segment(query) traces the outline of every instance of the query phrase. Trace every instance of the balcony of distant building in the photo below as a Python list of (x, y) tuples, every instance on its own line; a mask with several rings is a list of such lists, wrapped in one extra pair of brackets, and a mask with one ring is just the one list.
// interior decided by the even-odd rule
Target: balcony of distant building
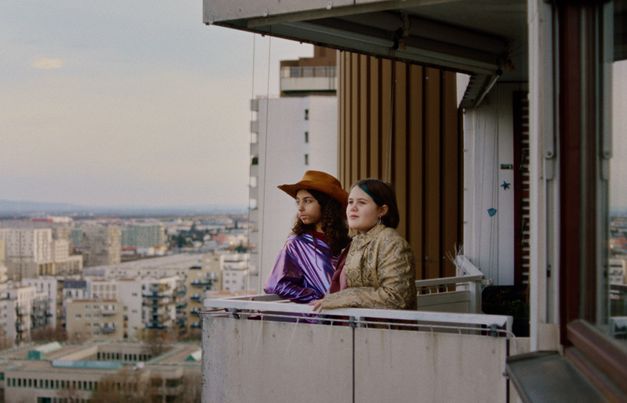
[(116, 329), (115, 324), (113, 323), (104, 323), (100, 328), (102, 333), (105, 334), (110, 334), (115, 333)]
[(101, 311), (101, 315), (106, 316), (115, 315), (117, 312), (116, 306), (114, 305), (102, 305), (100, 311)]
[(336, 82), (336, 66), (282, 66), (280, 73), (280, 85), (281, 95), (286, 96), (304, 94), (323, 94), (334, 95), (337, 87)]
[[(196, 279), (191, 282), (191, 286), (197, 288), (201, 288), (206, 289), (210, 288), (213, 283), (214, 280), (207, 276), (207, 277)], [(215, 273), (210, 273), (213, 274), (215, 278)]]
[(314, 56), (311, 58), (301, 58), (297, 60), (283, 60), (280, 64), (280, 86), (281, 96), (329, 95), (335, 95), (337, 87), (336, 79), (337, 75), (336, 70), (336, 55), (335, 51), (330, 49), (316, 46), (314, 49)]

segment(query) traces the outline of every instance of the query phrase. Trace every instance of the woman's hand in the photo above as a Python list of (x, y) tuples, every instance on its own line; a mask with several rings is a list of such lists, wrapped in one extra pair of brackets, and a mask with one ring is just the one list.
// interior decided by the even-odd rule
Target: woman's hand
[(314, 300), (309, 302), (309, 305), (313, 306), (313, 311), (321, 311), (322, 307), (322, 299), (318, 300)]

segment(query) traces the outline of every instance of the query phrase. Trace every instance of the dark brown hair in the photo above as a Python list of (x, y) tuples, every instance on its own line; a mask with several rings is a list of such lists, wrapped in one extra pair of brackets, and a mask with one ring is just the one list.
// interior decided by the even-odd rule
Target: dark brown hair
[(395, 192), (391, 185), (383, 181), (376, 179), (364, 179), (355, 183), (352, 188), (357, 186), (371, 197), (376, 204), (380, 207), (384, 205), (388, 205), (388, 210), (386, 214), (382, 216), (381, 221), (386, 227), (397, 228), (400, 220), (399, 215)]
[[(330, 246), (333, 255), (338, 255), (341, 251), (349, 242), (348, 231), (345, 209), (338, 201), (323, 193), (315, 190), (305, 189), (317, 200), (320, 205), (321, 213), (320, 221), (322, 230)], [(298, 217), (292, 229), (292, 234), (299, 235), (316, 230), (316, 224), (304, 224)]]

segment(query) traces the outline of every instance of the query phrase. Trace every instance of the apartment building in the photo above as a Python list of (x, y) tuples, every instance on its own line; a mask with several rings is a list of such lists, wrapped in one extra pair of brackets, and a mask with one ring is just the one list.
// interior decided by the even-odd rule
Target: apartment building
[(24, 228), (5, 228), (0, 230), (0, 240), (3, 240), (5, 244), (5, 264), (9, 270), (8, 274), (10, 279), (19, 280), (23, 278), (29, 278), (36, 277), (40, 270), (49, 270), (46, 266), (51, 266), (52, 260), (52, 230), (48, 228), (44, 229)]
[(5, 228), (0, 230), (0, 241), (6, 246), (1, 250), (5, 257), (5, 263), (9, 269), (9, 278), (16, 280), (27, 278), (33, 278), (42, 275), (79, 274), (82, 268), (82, 256), (70, 255), (69, 241), (65, 239), (58, 239), (54, 238), (55, 231), (50, 228)]
[(72, 234), (72, 238), (74, 250), (83, 256), (83, 263), (84, 267), (116, 264), (121, 262), (121, 231), (119, 227), (115, 225), (105, 225), (90, 223), (73, 229)]
[(6, 254), (6, 244), (4, 239), (0, 239), (0, 264), (2, 264), (5, 262)]
[(124, 320), (123, 307), (121, 303), (114, 299), (75, 299), (68, 302), (66, 308), (67, 323), (66, 330), (69, 339), (78, 341), (89, 339), (93, 337), (100, 339), (122, 340), (124, 336)]
[(204, 261), (204, 266), (196, 266), (188, 271), (185, 285), (186, 295), (186, 300), (177, 302), (177, 309), (183, 309), (185, 313), (186, 326), (189, 332), (200, 332), (201, 326), (200, 313), (203, 307), (203, 300), (208, 291), (217, 290), (222, 290), (223, 278), (223, 274), (220, 263), (222, 256), (215, 254), (209, 254)]
[[(223, 278), (222, 289), (225, 291), (234, 292), (250, 290), (249, 278), (249, 267), (250, 255), (246, 253), (240, 254), (225, 254), (220, 256), (220, 265)], [(201, 297), (201, 294), (193, 294), (192, 299)]]
[[(34, 287), (37, 293), (37, 300), (35, 312), (40, 315), (43, 310), (43, 316), (39, 316), (40, 322), (33, 327), (45, 327), (56, 328), (57, 322), (60, 318), (59, 314), (62, 303), (59, 297), (61, 284), (56, 277), (38, 277), (36, 278), (29, 278), (22, 281), (23, 284)], [(41, 320), (45, 317), (45, 321)]]
[(36, 287), (17, 284), (13, 285), (8, 283), (5, 296), (8, 301), (7, 309), (15, 311), (15, 316), (14, 327), (8, 322), (6, 327), (8, 340), (14, 340), (16, 344), (20, 344), (24, 342), (30, 341), (33, 324), (32, 316), (34, 312), (33, 309), (37, 295)]
[(126, 225), (122, 229), (122, 247), (133, 247), (139, 249), (146, 249), (164, 245), (167, 239), (166, 237), (164, 224), (159, 223), (135, 223)]
[(281, 184), (296, 182), (306, 170), (321, 170), (334, 175), (338, 174), (337, 158), (338, 144), (336, 81), (336, 55), (334, 50), (314, 46), (314, 57), (280, 61), (280, 97), (271, 98), (257, 97), (251, 101), (251, 109), (256, 115), (251, 123), (250, 210), (251, 229), (248, 241), (256, 247), (251, 253), (250, 266), (250, 287), (260, 291), (273, 266), (275, 259), (291, 230), (296, 214), (293, 200), (276, 187)]

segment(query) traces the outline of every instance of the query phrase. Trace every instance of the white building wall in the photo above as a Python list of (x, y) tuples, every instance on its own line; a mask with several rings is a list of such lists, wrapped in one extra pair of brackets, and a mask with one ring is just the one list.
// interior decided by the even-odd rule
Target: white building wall
[(49, 262), (51, 261), (52, 254), (51, 250), (52, 246), (52, 229), (34, 229), (12, 228), (0, 229), (0, 239), (5, 242), (6, 260), (19, 259), (28, 259), (38, 263)]
[[(513, 116), (512, 93), (524, 89), (520, 84), (497, 84), (477, 109), (466, 110), (464, 118), (464, 239), (463, 252), (484, 274), (489, 280), (498, 285), (514, 285), (514, 186), (514, 170), (505, 167), (514, 165), (513, 144)], [(501, 185), (505, 182), (511, 184), (507, 190)], [(496, 209), (495, 214), (489, 215), (489, 209)]]
[[(257, 168), (258, 176), (256, 180), (257, 189), (251, 190), (251, 198), (256, 199), (257, 211), (257, 258), (251, 263), (258, 268), (259, 275), (250, 286), (260, 292), (273, 267), (276, 257), (288, 236), (295, 220), (296, 211), (293, 199), (277, 188), (278, 185), (296, 182), (301, 179), (306, 170), (321, 170), (337, 176), (337, 96), (307, 96), (305, 97), (289, 97), (270, 99), (258, 99), (259, 109), (257, 113), (258, 129), (258, 148), (259, 164)], [(306, 131), (309, 141), (305, 142)], [(305, 154), (309, 163), (305, 163)], [(256, 191), (256, 197), (252, 196)]]
[(143, 328), (142, 317), (142, 291), (141, 282), (132, 280), (122, 280), (118, 282), (118, 301), (122, 304), (124, 313), (127, 318), (126, 324), (127, 328), (127, 334), (129, 339), (137, 338)]
[(69, 241), (70, 240), (61, 239), (52, 241), (51, 253), (52, 261), (57, 262), (68, 260), (70, 256), (69, 252), (70, 248)]
[(220, 264), (223, 280), (223, 290), (233, 292), (250, 290), (248, 271), (250, 255), (248, 254), (225, 254), (220, 257)]
[(22, 282), (26, 285), (34, 287), (40, 296), (44, 296), (49, 300), (48, 309), (48, 314), (50, 315), (48, 323), (52, 328), (56, 328), (57, 324), (57, 279), (53, 277), (40, 277), (36, 278), (32, 278), (24, 279)]
[(118, 282), (115, 280), (108, 280), (97, 278), (87, 278), (87, 294), (90, 298), (97, 299), (116, 300), (118, 297), (118, 290), (117, 286)]

